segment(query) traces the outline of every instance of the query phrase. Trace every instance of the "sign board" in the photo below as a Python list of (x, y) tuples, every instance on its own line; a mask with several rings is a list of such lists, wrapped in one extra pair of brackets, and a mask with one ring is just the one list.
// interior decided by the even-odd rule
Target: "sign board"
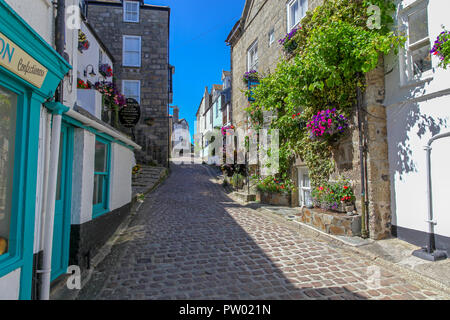
[(141, 115), (140, 105), (139, 104), (135, 99), (131, 98), (127, 98), (126, 101), (126, 106), (120, 109), (119, 112), (119, 120), (122, 125), (127, 128), (131, 128), (135, 127), (138, 122), (139, 122)]
[(48, 70), (13, 42), (0, 32), (0, 65), (38, 88), (41, 88), (47, 75)]

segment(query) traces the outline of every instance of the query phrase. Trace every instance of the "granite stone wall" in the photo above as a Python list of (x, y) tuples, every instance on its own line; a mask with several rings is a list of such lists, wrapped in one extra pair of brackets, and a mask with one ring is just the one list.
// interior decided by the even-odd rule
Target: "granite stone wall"
[[(168, 85), (169, 77), (169, 12), (168, 8), (145, 6), (140, 9), (140, 23), (133, 23), (123, 22), (123, 9), (120, 3), (118, 5), (91, 3), (88, 8), (88, 21), (100, 36), (105, 45), (113, 54), (115, 61), (114, 68), (117, 88), (122, 91), (122, 80), (141, 80), (140, 94), (141, 98), (141, 119), (135, 130), (136, 143), (143, 147), (142, 151), (136, 151), (136, 159), (138, 163), (149, 163), (153, 161), (164, 166), (168, 166), (169, 124), (168, 115), (169, 93)], [(141, 36), (141, 67), (137, 68), (131, 67), (124, 67), (122, 63), (123, 35)], [(125, 133), (131, 134), (130, 129), (122, 128)]]

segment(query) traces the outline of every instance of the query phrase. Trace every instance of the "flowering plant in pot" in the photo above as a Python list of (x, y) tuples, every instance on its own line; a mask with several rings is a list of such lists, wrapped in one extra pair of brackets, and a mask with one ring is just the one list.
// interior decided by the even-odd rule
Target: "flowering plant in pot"
[(91, 84), (90, 86), (89, 82), (85, 82), (81, 79), (77, 79), (77, 88), (80, 89), (91, 89)]
[(335, 142), (345, 131), (349, 126), (347, 118), (343, 114), (338, 114), (335, 108), (331, 109), (321, 110), (307, 123), (307, 127), (310, 132), (310, 138), (314, 140), (318, 139), (327, 140), (331, 142)]
[(256, 181), (257, 186), (257, 190), (264, 192), (273, 193), (290, 194), (294, 187), (293, 182), (289, 179), (281, 180), (283, 179), (278, 179), (272, 176), (269, 176), (265, 178), (261, 178), (260, 176), (253, 176), (252, 179)]
[(339, 179), (339, 181), (331, 183), (330, 182), (321, 184), (320, 186), (313, 189), (311, 193), (313, 200), (314, 205), (322, 208), (328, 210), (332, 210), (342, 212), (346, 212), (353, 211), (356, 198), (354, 194), (353, 189), (350, 184), (348, 180), (343, 179)]
[(301, 30), (301, 27), (297, 27), (293, 29), (290, 32), (286, 34), (284, 38), (279, 40), (279, 44), (283, 46), (283, 50), (287, 53), (289, 54), (293, 52), (296, 48), (297, 50), (298, 45), (294, 38), (294, 37), (299, 30)]
[(222, 136), (231, 135), (232, 135), (232, 130), (236, 129), (234, 125), (228, 125), (230, 126), (225, 126), (221, 128), (221, 132)]
[(447, 67), (450, 63), (450, 32), (445, 30), (439, 34), (430, 53), (439, 57), (440, 61), (439, 66), (442, 66), (445, 70)]
[(112, 67), (108, 64), (101, 64), (99, 67), (99, 73), (103, 75), (105, 77), (112, 77), (113, 75), (113, 71)]
[(87, 37), (81, 30), (80, 28), (78, 35), (78, 49), (81, 53), (84, 51), (89, 49), (90, 45), (89, 40), (88, 42)]
[(259, 75), (257, 71), (255, 70), (250, 70), (244, 74), (243, 79), (244, 83), (248, 83), (251, 80), (259, 80)]
[(103, 105), (109, 109), (115, 112), (115, 123), (116, 129), (118, 126), (118, 115), (119, 109), (126, 106), (126, 100), (125, 96), (120, 93), (112, 82), (108, 82), (102, 81), (104, 82), (97, 82), (95, 85), (95, 89), (99, 91), (103, 95), (102, 97), (103, 101)]

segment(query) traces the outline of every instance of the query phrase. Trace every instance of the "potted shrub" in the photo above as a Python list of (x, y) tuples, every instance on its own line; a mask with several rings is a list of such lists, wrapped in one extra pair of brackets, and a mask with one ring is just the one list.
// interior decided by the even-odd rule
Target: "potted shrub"
[(312, 192), (312, 196), (314, 205), (323, 209), (335, 211), (343, 213), (353, 212), (354, 208), (354, 203), (356, 199), (353, 190), (348, 180), (340, 179), (339, 181), (332, 183), (324, 183), (320, 186), (313, 189)]

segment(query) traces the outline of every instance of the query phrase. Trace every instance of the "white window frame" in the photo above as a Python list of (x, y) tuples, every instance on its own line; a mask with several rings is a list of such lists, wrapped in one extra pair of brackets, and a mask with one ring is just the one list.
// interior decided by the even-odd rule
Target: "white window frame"
[[(124, 67), (141, 67), (142, 57), (142, 40), (141, 36), (123, 35), (123, 42), (122, 59), (122, 63)], [(126, 54), (125, 45), (126, 39), (138, 39), (139, 41), (139, 60), (138, 64), (134, 65), (125, 63), (126, 59), (125, 58)]]
[(130, 98), (125, 94), (125, 84), (128, 83), (138, 83), (138, 97), (137, 101), (140, 105), (141, 103), (141, 81), (139, 80), (122, 80), (122, 93), (126, 98)]
[[(306, 13), (308, 9), (308, 0), (292, 0), (287, 3), (287, 31), (288, 33), (298, 25), (303, 17), (305, 17)], [(292, 6), (297, 3), (298, 4), (299, 12), (299, 16), (298, 21), (292, 21), (291, 10)]]
[[(412, 51), (413, 50), (425, 44), (429, 44), (429, 51), (432, 47), (432, 43), (430, 35), (430, 20), (429, 15), (430, 11), (428, 6), (429, 2), (428, 0), (418, 0), (400, 11), (399, 12), (399, 21), (401, 24), (401, 29), (407, 34), (408, 38), (407, 42), (404, 47), (400, 47), (400, 72), (401, 76), (400, 80), (401, 86), (408, 86), (424, 80), (432, 78), (435, 66), (433, 56), (431, 56), (431, 69), (417, 75), (414, 75)], [(409, 17), (419, 11), (424, 9), (427, 10), (428, 24), (428, 37), (424, 38), (413, 43), (409, 43)]]
[[(137, 1), (124, 1), (123, 6), (123, 21), (126, 22), (139, 23), (140, 19), (140, 3)], [(136, 6), (137, 10), (137, 20), (135, 20), (127, 19), (127, 12), (126, 8), (128, 4), (132, 4)]]
[[(247, 66), (247, 71), (255, 70), (258, 71), (258, 41), (256, 40), (249, 48), (247, 51), (247, 62), (248, 68)], [(256, 60), (252, 61), (252, 54), (253, 52), (253, 57), (256, 57)]]
[(273, 28), (271, 28), (269, 32), (268, 36), (269, 48), (275, 41), (275, 29)]
[(304, 167), (299, 167), (298, 170), (298, 181), (299, 203), (300, 207), (304, 207), (308, 204), (305, 203), (304, 194), (304, 192), (309, 192), (311, 198), (311, 190), (312, 192), (311, 185), (311, 181), (309, 177), (309, 185), (308, 187), (303, 185), (303, 178), (304, 174), (308, 174), (308, 178), (309, 176), (309, 172), (308, 168)]

